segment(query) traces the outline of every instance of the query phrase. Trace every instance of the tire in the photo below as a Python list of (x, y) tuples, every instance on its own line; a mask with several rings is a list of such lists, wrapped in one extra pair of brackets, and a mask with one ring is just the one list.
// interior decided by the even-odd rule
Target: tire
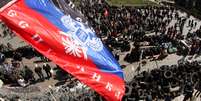
[(128, 86), (130, 85), (125, 85), (126, 91), (125, 92), (125, 96), (127, 96), (131, 95), (132, 87)]

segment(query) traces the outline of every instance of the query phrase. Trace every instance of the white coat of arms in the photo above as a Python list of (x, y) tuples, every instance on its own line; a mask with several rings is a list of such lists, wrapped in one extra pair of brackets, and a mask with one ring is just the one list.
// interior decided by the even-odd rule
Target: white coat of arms
[(64, 46), (65, 46), (65, 50), (67, 54), (73, 55), (80, 58), (82, 53), (84, 54), (84, 58), (87, 59), (87, 52), (88, 48), (90, 48), (95, 51), (98, 52), (102, 50), (103, 49), (103, 45), (100, 39), (96, 37), (94, 32), (89, 28), (84, 26), (85, 25), (81, 22), (77, 21), (73, 19), (72, 19), (70, 15), (66, 15), (62, 17), (61, 20), (63, 24), (68, 30), (67, 32), (59, 32), (66, 37), (62, 37), (62, 41)]

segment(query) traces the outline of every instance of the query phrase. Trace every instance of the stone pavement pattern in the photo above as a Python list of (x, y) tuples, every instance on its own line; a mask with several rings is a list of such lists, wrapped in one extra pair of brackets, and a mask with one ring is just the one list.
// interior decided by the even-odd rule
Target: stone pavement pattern
[[(151, 62), (147, 60), (147, 64), (142, 67), (140, 72), (145, 71), (147, 71), (155, 68), (159, 67), (163, 65), (172, 65), (177, 64), (177, 61), (183, 58), (182, 56), (178, 56), (174, 54), (170, 55), (165, 59), (161, 61), (157, 61), (157, 65), (155, 61), (151, 61)], [(126, 54), (127, 53), (122, 53), (122, 55), (120, 57), (119, 63), (122, 65), (126, 65), (126, 68), (124, 68), (125, 81), (131, 81), (133, 77), (137, 74), (136, 69), (138, 67), (139, 63), (135, 62), (137, 63), (130, 64), (124, 61), (123, 60)], [(1, 37), (0, 42), (1, 43), (6, 44), (8, 42), (12, 44), (14, 48), (25, 46), (27, 45), (26, 43), (19, 38), (17, 37), (12, 38), (14, 39), (10, 39), (9, 36), (8, 36), (3, 39)], [(192, 16), (190, 16), (190, 18), (186, 21), (184, 26), (183, 33), (185, 36), (188, 33), (189, 29), (187, 26), (189, 20), (195, 19), (198, 23), (197, 27), (190, 31), (192, 31), (192, 32), (198, 29), (201, 25), (201, 21), (197, 19)], [(37, 83), (36, 86), (40, 86), (40, 88), (47, 88), (48, 86), (53, 84), (57, 82), (52, 79), (41, 83)], [(29, 66), (30, 67), (34, 67), (33, 60), (24, 60), (24, 64)], [(187, 17), (187, 14), (179, 11), (179, 16)], [(176, 98), (174, 101), (181, 101), (182, 98), (183, 100), (183, 95), (181, 96)], [(176, 22), (176, 20), (172, 20), (169, 26), (169, 27), (175, 24)], [(201, 99), (199, 98), (196, 99), (192, 101), (201, 101)], [(50, 63), (52, 67), (56, 66), (52, 63)], [(201, 60), (201, 58), (199, 57), (196, 59)], [(3, 90), (1, 89), (0, 89), (1, 92)], [(40, 65), (42, 65), (41, 63)]]

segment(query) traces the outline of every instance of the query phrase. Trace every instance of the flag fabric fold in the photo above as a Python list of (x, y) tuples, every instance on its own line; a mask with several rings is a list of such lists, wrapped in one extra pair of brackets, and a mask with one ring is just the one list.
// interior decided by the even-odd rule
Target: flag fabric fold
[(91, 27), (83, 20), (84, 18), (80, 17), (78, 13), (67, 6), (65, 6), (65, 14), (50, 1), (48, 0), (16, 0), (12, 4), (6, 5), (6, 8), (0, 10), (0, 17), (2, 21), (16, 33), (16, 34), (27, 42), (38, 51), (58, 65), (63, 69), (74, 76), (82, 82), (90, 87), (109, 101), (121, 101), (125, 91), (125, 86), (123, 77), (123, 73), (118, 63), (113, 56), (101, 42), (100, 38), (96, 37), (95, 33)]

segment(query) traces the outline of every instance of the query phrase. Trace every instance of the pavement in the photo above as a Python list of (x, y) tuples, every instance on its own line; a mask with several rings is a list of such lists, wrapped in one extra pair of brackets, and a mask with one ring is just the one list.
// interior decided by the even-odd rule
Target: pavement
[[(179, 56), (175, 54), (171, 54), (166, 58), (160, 61), (156, 61), (144, 60), (142, 60), (147, 62), (146, 65), (142, 66), (140, 72), (145, 71), (149, 71), (155, 68), (159, 67), (163, 65), (172, 65), (177, 64), (177, 61), (184, 58), (181, 56)], [(126, 65), (126, 67), (122, 70), (124, 71), (125, 81), (129, 82), (130, 81), (131, 81), (134, 76), (138, 74), (137, 73), (136, 70), (139, 65), (139, 63), (137, 62), (131, 64), (126, 62), (123, 60), (126, 55), (128, 52), (124, 53), (121, 53), (119, 63), (122, 65)], [(4, 37), (6, 38), (0, 38), (0, 43), (7, 44), (8, 42), (13, 45), (14, 50), (15, 49), (18, 47), (27, 46), (28, 44), (23, 41), (19, 38), (17, 37), (11, 38), (8, 36)], [(190, 31), (192, 32), (196, 30), (201, 27), (201, 22), (199, 19), (192, 17), (194, 16), (189, 16), (191, 17), (186, 21), (184, 26), (183, 33), (185, 36), (188, 33), (190, 28), (188, 26), (187, 28), (188, 21), (194, 19), (198, 24), (195, 28)], [(47, 88), (48, 88), (49, 85), (52, 85), (56, 83), (57, 81), (50, 79), (51, 80), (47, 80), (44, 82), (38, 83), (34, 85), (44, 89)], [(24, 65), (27, 65), (33, 69), (34, 65), (33, 62), (37, 60), (37, 58), (29, 60), (28, 59), (24, 59), (23, 62)], [(172, 100), (175, 101), (182, 101), (183, 97), (183, 95), (182, 95)], [(183, 12), (179, 11), (179, 16), (187, 17), (187, 14)], [(169, 26), (170, 27), (176, 23), (177, 22), (176, 20), (172, 20)], [(199, 98), (194, 98), (196, 99), (191, 101), (201, 101), (201, 99)], [(55, 65), (54, 63), (50, 63), (50, 64), (53, 68)], [(196, 59), (201, 60), (201, 57), (197, 57)], [(43, 64), (39, 64), (39, 66), (41, 65)], [(0, 32), (1, 34), (1, 29)], [(2, 90), (1, 88), (0, 91)]]
[[(2, 44), (7, 45), (5, 44), (10, 43), (13, 47), (15, 49), (19, 47), (27, 46), (28, 44), (23, 41), (20, 37), (15, 37), (17, 36), (13, 37), (13, 38), (8, 35), (6, 35), (6, 36), (2, 38), (3, 37), (0, 37), (0, 44)], [(3, 33), (2, 35), (3, 31), (1, 27), (2, 25), (0, 22), (0, 33), (1, 35), (0, 36), (4, 36), (3, 35)]]

